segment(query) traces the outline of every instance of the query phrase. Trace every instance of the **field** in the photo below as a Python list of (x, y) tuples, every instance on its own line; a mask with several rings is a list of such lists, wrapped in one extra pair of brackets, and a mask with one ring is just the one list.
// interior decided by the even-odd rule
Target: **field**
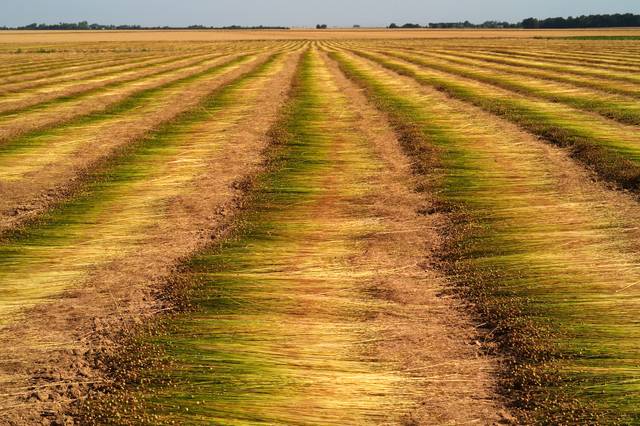
[(391, 424), (640, 424), (640, 202), (640, 30), (548, 31), (383, 31), (367, 29), (350, 31), (0, 32), (0, 380), (0, 425), (48, 424), (263, 424), (336, 425)]

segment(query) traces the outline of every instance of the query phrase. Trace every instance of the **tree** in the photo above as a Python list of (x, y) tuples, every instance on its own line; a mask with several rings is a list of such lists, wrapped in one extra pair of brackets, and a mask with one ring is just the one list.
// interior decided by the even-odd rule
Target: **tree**
[(325, 24), (318, 24), (317, 26), (316, 24), (316, 29), (327, 29), (327, 25)]

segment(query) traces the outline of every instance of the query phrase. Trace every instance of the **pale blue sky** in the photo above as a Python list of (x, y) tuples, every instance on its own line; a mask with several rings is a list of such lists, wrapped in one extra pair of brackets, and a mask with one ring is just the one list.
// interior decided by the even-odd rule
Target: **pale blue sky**
[(311, 26), (317, 23), (325, 23), (331, 26), (349, 26), (356, 24), (367, 26), (382, 26), (394, 22), (400, 23), (411, 22), (421, 23), (460, 20), (479, 22), (491, 19), (517, 21), (530, 16), (542, 17), (625, 12), (640, 13), (640, 0), (407, 0), (374, 1), (368, 0), (174, 0), (0, 0), (0, 25), (14, 26), (37, 22), (56, 23), (61, 21), (72, 22), (83, 20), (107, 24), (130, 24), (182, 26), (193, 24), (220, 26), (235, 24), (242, 25), (261, 25)]

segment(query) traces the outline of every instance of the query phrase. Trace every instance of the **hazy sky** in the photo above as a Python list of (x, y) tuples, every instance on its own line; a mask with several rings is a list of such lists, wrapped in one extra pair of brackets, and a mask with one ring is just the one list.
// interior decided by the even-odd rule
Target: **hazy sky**
[(517, 21), (530, 16), (541, 17), (579, 15), (583, 14), (627, 12), (640, 13), (640, 0), (407, 0), (205, 0), (0, 0), (0, 25), (14, 26), (37, 22), (56, 23), (61, 21), (72, 22), (84, 20), (107, 24), (169, 25), (181, 26), (193, 24), (220, 26), (235, 24), (242, 25), (261, 25), (311, 26), (321, 22), (333, 26), (349, 26), (356, 24), (367, 26), (380, 26), (395, 22), (399, 23), (412, 22), (421, 23), (460, 20), (479, 22), (491, 19)]

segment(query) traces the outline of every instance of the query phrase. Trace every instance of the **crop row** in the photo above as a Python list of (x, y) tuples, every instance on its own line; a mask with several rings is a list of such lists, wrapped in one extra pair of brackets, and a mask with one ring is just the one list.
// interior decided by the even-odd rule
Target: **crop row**
[[(367, 52), (348, 53), (337, 49), (332, 55), (348, 76), (365, 88), (374, 103), (387, 112), (407, 153), (417, 160), (416, 172), (426, 175), (425, 188), (439, 195), (430, 213), (448, 215), (447, 248), (441, 253), (442, 269), (459, 286), (460, 292), (473, 301), (491, 333), (511, 359), (504, 385), (508, 394), (515, 398), (529, 420), (575, 423), (602, 421), (630, 420), (636, 417), (633, 379), (640, 353), (629, 344), (640, 334), (632, 314), (637, 305), (636, 289), (638, 261), (633, 253), (635, 235), (628, 232), (636, 219), (634, 202), (589, 182), (588, 175), (562, 154), (544, 146), (533, 136), (510, 124), (513, 112), (517, 105), (510, 95), (494, 97), (488, 105), (488, 91), (452, 77), (432, 74)], [(510, 104), (506, 109), (499, 104), (504, 98)], [(548, 113), (551, 121), (559, 117)]]

